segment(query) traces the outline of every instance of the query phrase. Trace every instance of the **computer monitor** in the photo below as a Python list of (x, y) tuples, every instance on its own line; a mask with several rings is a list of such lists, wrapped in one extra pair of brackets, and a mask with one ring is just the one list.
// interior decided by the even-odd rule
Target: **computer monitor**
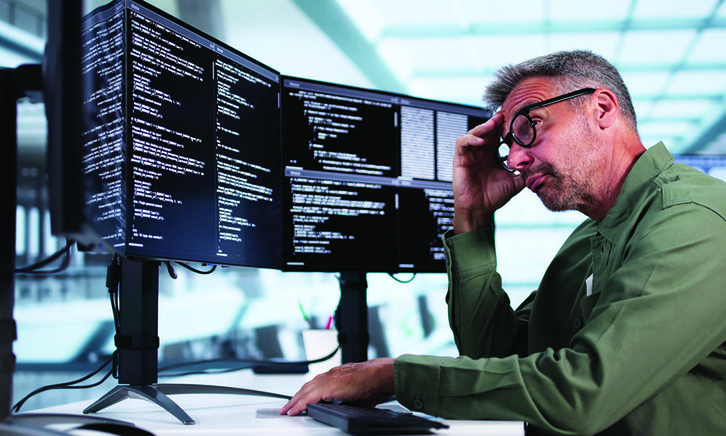
[(278, 71), (226, 45), (140, 0), (114, 0), (95, 10), (84, 19), (82, 38), (82, 146), (83, 197), (80, 223), (69, 233), (96, 251), (114, 251), (131, 258), (191, 261), (303, 271), (416, 272), (442, 272), (444, 265), (440, 235), (453, 225), (452, 162), (455, 139), (490, 116), (480, 107), (416, 98), (405, 95), (279, 75)]
[(440, 236), (453, 225), (452, 163), (456, 138), (489, 118), (490, 113), (479, 107), (412, 97), (406, 95), (283, 76), (282, 103), (284, 186), (283, 269), (304, 271), (415, 272), (445, 272), (443, 247)]
[[(53, 28), (75, 32), (72, 38), (49, 41), (44, 67), (47, 84), (68, 84), (67, 88), (46, 87), (49, 127), (49, 153), (73, 164), (66, 168), (62, 160), (49, 163), (59, 167), (50, 176), (53, 232), (79, 240), (90, 250), (119, 253), (118, 280), (116, 331), (116, 372), (120, 385), (83, 411), (93, 413), (126, 397), (146, 398), (161, 405), (185, 423), (194, 422), (185, 412), (165, 397), (164, 393), (247, 393), (227, 387), (157, 385), (159, 260), (171, 260), (275, 268), (280, 268), (281, 226), (280, 73), (140, 0), (104, 1), (81, 19), (82, 1), (62, 1), (49, 8)], [(64, 119), (74, 123), (71, 129), (63, 129)], [(55, 82), (51, 76), (62, 73), (62, 80)], [(74, 196), (81, 201), (63, 201)], [(53, 8), (65, 11), (54, 15)]]
[(700, 170), (712, 176), (720, 179), (726, 181), (726, 155), (720, 154), (675, 154), (676, 163), (682, 163)]
[(88, 15), (84, 22), (82, 38), (83, 49), (82, 76), (83, 89), (82, 132), (86, 216), (101, 240), (92, 249), (116, 251), (126, 257), (279, 268), (281, 243), (280, 126), (279, 108), (280, 76), (277, 71), (222, 43), (144, 2), (123, 0), (109, 3)]
[(72, 237), (81, 243), (92, 245), (100, 242), (85, 213), (85, 186), (81, 168), (83, 149), (78, 146), (81, 140), (81, 120), (79, 116), (82, 104), (81, 75), (81, 23), (83, 7), (83, 0), (70, 0), (61, 2), (49, 2), (47, 7), (48, 17), (48, 35), (42, 63), (43, 81), (43, 94), (47, 123), (47, 141), (46, 164), (48, 175), (49, 207), (51, 218), (51, 230), (53, 234)]

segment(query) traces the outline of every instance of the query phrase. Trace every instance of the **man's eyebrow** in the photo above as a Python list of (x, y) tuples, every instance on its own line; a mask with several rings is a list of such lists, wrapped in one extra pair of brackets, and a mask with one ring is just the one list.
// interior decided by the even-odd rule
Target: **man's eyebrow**
[(549, 113), (549, 109), (550, 107), (549, 105), (547, 106), (534, 108), (527, 111), (529, 113), (536, 113), (541, 110), (545, 112), (545, 113)]
[[(515, 116), (521, 113), (530, 106), (535, 105), (540, 103), (545, 100), (533, 100), (535, 101), (530, 101), (526, 104), (525, 104), (520, 107), (514, 112)], [(533, 109), (528, 109), (531, 110), (535, 110)], [(529, 100), (525, 100), (525, 102), (527, 101)]]

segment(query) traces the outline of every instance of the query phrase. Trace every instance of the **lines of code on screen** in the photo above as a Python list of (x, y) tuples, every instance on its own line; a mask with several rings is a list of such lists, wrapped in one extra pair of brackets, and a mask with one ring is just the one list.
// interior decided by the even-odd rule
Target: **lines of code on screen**
[(118, 59), (123, 63), (122, 79), (124, 110), (120, 112), (125, 132), (123, 170), (119, 175), (124, 197), (119, 215), (126, 219), (121, 225), (125, 236), (119, 244), (128, 255), (240, 265), (279, 267), (281, 206), (280, 175), (279, 74), (255, 62), (159, 12), (133, 2), (127, 2), (124, 42)]
[(290, 269), (336, 271), (444, 271), (444, 255), (440, 236), (453, 226), (453, 196), (451, 190), (451, 169), (455, 139), (486, 119), (486, 113), (479, 108), (405, 97), (400, 95), (293, 78), (283, 78), (283, 158), (285, 169), (283, 240), (284, 266)]

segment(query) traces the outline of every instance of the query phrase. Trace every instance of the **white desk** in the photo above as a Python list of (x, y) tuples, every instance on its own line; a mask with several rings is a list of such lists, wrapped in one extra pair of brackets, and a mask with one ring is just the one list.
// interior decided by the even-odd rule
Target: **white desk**
[[(184, 425), (170, 414), (151, 402), (137, 399), (127, 399), (94, 415), (130, 422), (157, 435), (339, 435), (346, 435), (342, 431), (317, 422), (306, 416), (290, 417), (278, 415), (278, 410), (285, 404), (285, 400), (255, 396), (186, 394), (170, 396), (180, 406), (196, 421), (196, 425)], [(290, 395), (294, 393), (308, 377), (301, 376), (256, 376), (247, 371), (221, 376), (199, 376), (174, 379), (174, 383), (193, 383), (220, 384), (225, 381), (225, 385), (263, 390)], [(436, 435), (524, 435), (523, 422), (441, 420), (449, 425), (449, 429), (435, 431)], [(79, 414), (91, 401), (73, 403), (41, 410), (37, 412)], [(388, 403), (384, 407), (401, 408), (397, 403)]]

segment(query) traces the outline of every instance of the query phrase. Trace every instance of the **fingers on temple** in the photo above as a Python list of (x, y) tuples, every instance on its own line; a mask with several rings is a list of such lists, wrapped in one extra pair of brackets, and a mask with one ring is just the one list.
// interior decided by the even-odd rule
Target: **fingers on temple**
[(481, 136), (489, 134), (493, 132), (499, 132), (504, 121), (503, 116), (500, 112), (498, 112), (488, 120), (482, 124), (478, 125), (468, 132), (476, 136)]
[(498, 138), (503, 118), (501, 114), (497, 113), (497, 114), (484, 123), (476, 126), (470, 130), (467, 134), (459, 138), (455, 144), (460, 148), (470, 146), (481, 146), (486, 142), (485, 137), (493, 134)]

